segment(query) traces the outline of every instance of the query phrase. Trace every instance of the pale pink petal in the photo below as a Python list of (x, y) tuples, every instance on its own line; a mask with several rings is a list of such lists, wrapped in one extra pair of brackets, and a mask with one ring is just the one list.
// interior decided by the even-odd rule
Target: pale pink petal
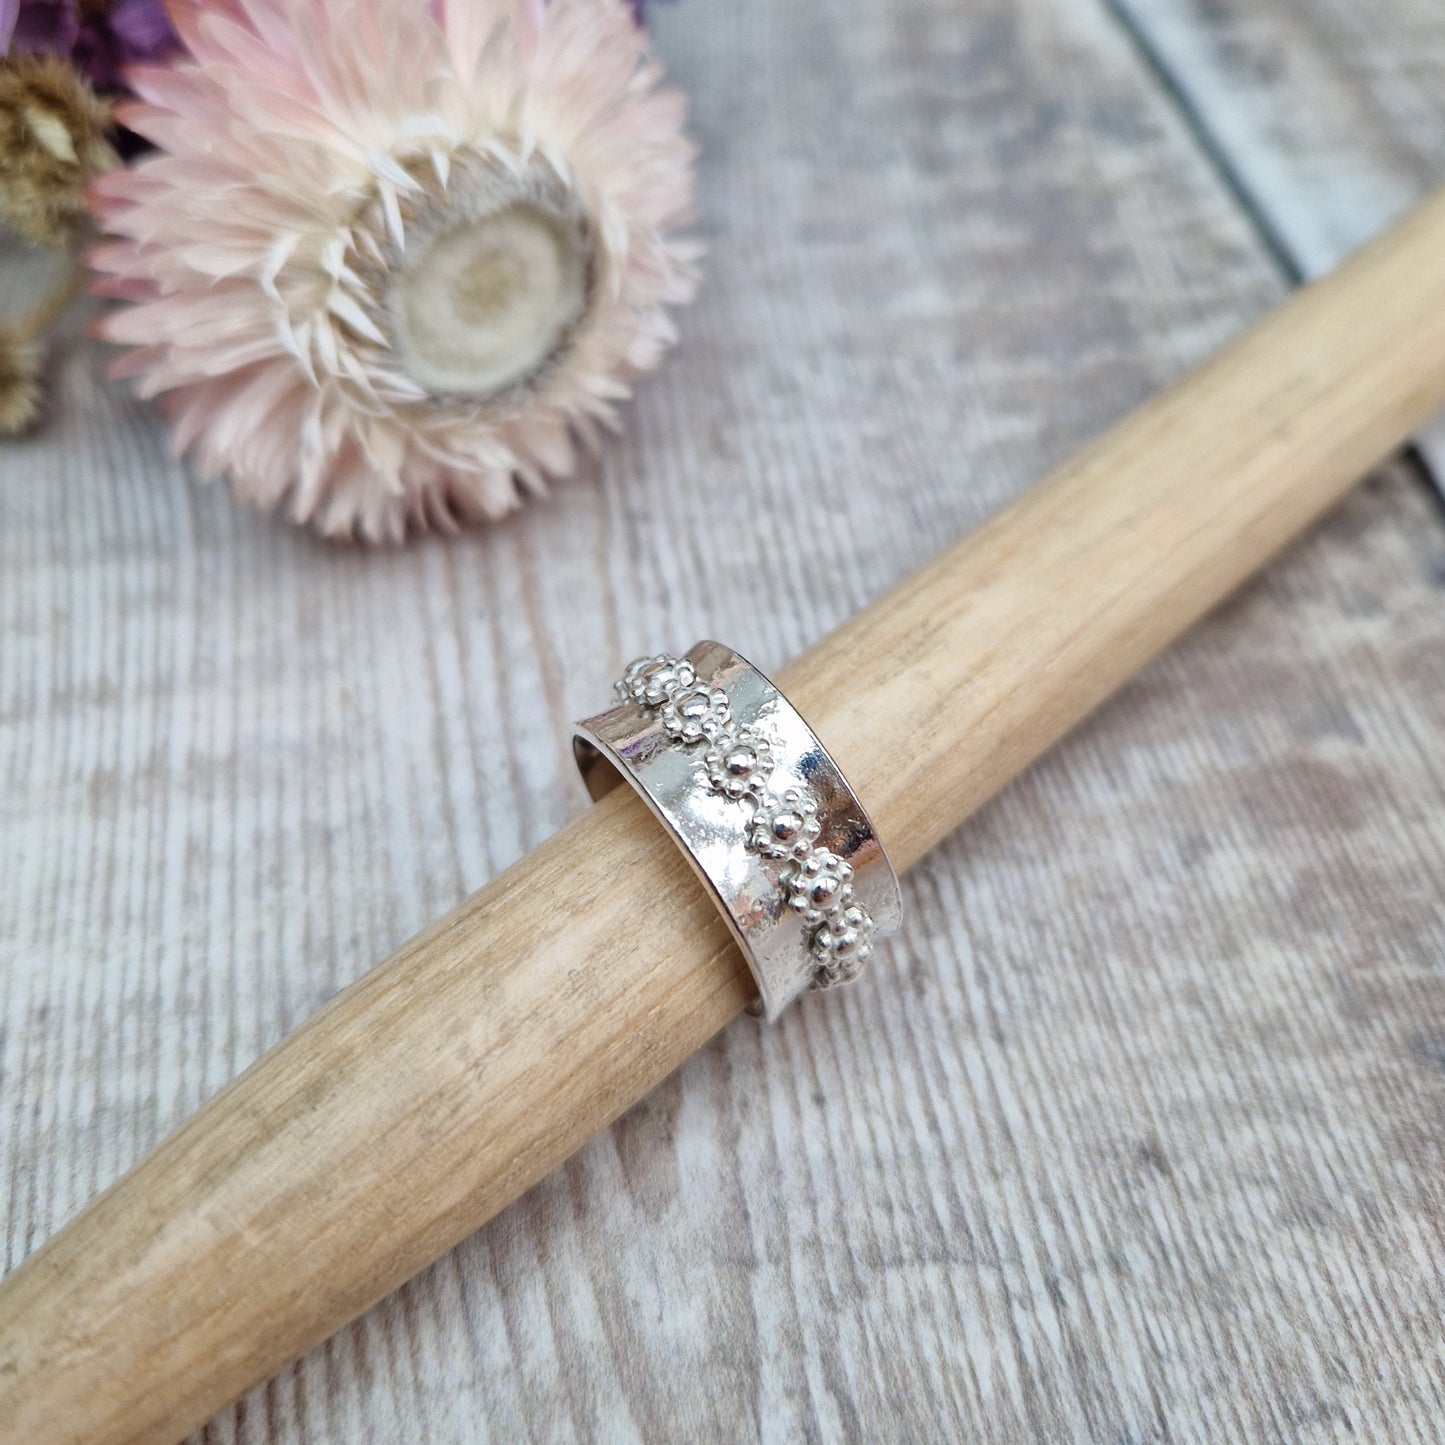
[[(594, 449), (639, 375), (654, 368), (676, 335), (666, 309), (692, 297), (699, 249), (675, 232), (692, 216), (694, 159), (681, 95), (664, 90), (625, 0), (170, 0), (186, 51), (169, 66), (138, 68), (124, 119), (158, 148), (133, 169), (99, 177), (89, 193), (111, 239), (92, 251), (96, 291), (126, 303), (99, 322), (98, 333), (128, 349), (113, 369), (165, 403), (175, 443), (201, 476), (228, 475), (240, 501), (286, 512), (327, 535), (379, 543), (503, 516), (575, 469), (578, 446)], [(414, 206), (448, 204), (478, 163), (521, 178), (541, 167), (583, 201), (596, 248), (592, 294), (583, 318), (522, 399), (497, 407), (428, 392), (392, 345), (384, 307), (388, 276), (411, 245)]]

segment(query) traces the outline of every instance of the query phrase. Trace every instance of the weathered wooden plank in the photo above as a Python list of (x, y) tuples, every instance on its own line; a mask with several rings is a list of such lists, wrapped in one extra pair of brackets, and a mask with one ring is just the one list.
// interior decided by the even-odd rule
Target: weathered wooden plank
[[(1282, 293), (1279, 273), (1109, 13), (1063, 0), (841, 2), (830, 7), (689, 5), (658, 11), (662, 46), (697, 101), (710, 279), (670, 369), (644, 391), (596, 473), (505, 528), (380, 556), (328, 549), (186, 486), (148, 413), (98, 381), (100, 357), (77, 341), (60, 358), (60, 424), (0, 456), (0, 1205), (10, 1263), (333, 989), (583, 806), (566, 761), (566, 722), (593, 709), (619, 657), (716, 632), (772, 667), (1227, 336)], [(1430, 1438), (1439, 1412), (1441, 990), (1445, 543), (1419, 488), (1384, 477), (914, 875), (907, 940), (849, 995), (809, 1002), (773, 1031), (739, 1025), (549, 1181), (417, 1281), (210, 1427), (210, 1441), (712, 1438)]]
[[(1366, 6), (1335, 0), (1108, 0), (1160, 67), (1277, 248), (1304, 277), (1318, 276), (1445, 179), (1445, 10), (1434, 0), (1397, 0)], [(1438, 484), (1445, 488), (1445, 417), (1418, 438)]]

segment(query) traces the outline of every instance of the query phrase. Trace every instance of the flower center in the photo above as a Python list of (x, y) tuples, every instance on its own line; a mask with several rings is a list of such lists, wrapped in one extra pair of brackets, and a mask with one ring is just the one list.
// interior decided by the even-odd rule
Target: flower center
[(829, 902), (840, 886), (840, 880), (834, 875), (825, 872), (817, 878), (811, 885), (808, 895), (810, 901), (816, 905), (821, 906)]
[(757, 765), (757, 755), (751, 748), (739, 747), (728, 754), (724, 761), (727, 772), (736, 777), (745, 777), (752, 772)]
[(589, 249), (585, 232), (577, 223), (527, 198), (478, 215), (460, 215), (408, 246), (404, 264), (390, 291), (392, 332), (407, 373), (430, 392), (479, 399), (495, 397), (535, 376), (567, 342), (588, 306)]
[(803, 826), (803, 819), (797, 812), (779, 812), (772, 821), (772, 831), (775, 838), (780, 842), (788, 842), (798, 835)]
[(684, 718), (691, 721), (699, 721), (708, 716), (711, 710), (711, 701), (706, 692), (695, 690), (684, 694), (678, 705), (678, 712)]

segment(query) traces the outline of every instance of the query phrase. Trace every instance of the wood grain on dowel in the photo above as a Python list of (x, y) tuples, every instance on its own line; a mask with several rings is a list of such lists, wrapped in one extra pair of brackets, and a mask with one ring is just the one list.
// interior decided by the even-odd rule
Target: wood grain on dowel
[[(687, 865), (629, 790), (619, 790), (363, 977), (242, 1075), (0, 1285), (0, 1436), (6, 1443), (172, 1441), (367, 1307), (483, 1223), (646, 1092), (741, 1010), (751, 996), (747, 971)], [(1122, 423), (1077, 459), (806, 653), (778, 678), (842, 763), (902, 868), (916, 860), (1308, 524), (1445, 401), (1445, 196), (1438, 196), (1320, 285), (1299, 294), (1209, 365)]]

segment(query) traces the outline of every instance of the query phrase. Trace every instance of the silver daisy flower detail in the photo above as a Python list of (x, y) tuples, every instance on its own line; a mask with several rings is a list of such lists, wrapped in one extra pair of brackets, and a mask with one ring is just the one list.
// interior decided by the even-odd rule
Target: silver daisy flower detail
[(790, 788), (781, 795), (760, 805), (748, 827), (747, 846), (766, 857), (802, 859), (807, 856), (821, 830), (821, 822), (817, 815), (817, 804), (798, 789)]
[(855, 904), (833, 911), (815, 931), (810, 946), (812, 954), (820, 965), (813, 986), (823, 988), (852, 980), (872, 953), (873, 920), (861, 906)]
[(827, 849), (815, 849), (799, 862), (785, 883), (790, 907), (801, 914), (807, 925), (821, 925), (831, 912), (845, 907), (851, 903), (853, 895), (853, 867), (847, 862)]
[(645, 707), (659, 707), (676, 691), (691, 686), (696, 680), (695, 670), (690, 662), (664, 654), (655, 656), (638, 658), (627, 667), (624, 677), (615, 684), (615, 690), (623, 701), (629, 701)]
[(771, 743), (765, 735), (752, 726), (724, 729), (718, 734), (704, 754), (704, 761), (710, 786), (727, 797), (736, 800), (761, 794), (774, 767)]
[(668, 733), (682, 744), (691, 744), (705, 739), (712, 742), (731, 722), (731, 710), (726, 691), (695, 682), (671, 692), (661, 707), (661, 720)]

